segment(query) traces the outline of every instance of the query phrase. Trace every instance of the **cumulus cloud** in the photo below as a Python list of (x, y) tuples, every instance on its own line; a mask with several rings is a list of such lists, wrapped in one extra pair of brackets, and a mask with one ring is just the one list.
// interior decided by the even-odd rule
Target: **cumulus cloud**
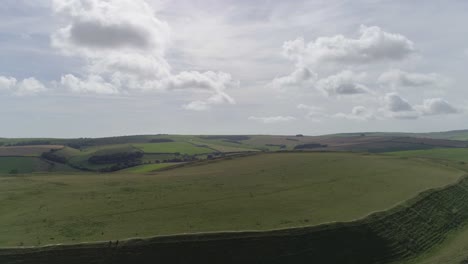
[(282, 52), (285, 57), (290, 59), (299, 61), (302, 60), (302, 59), (305, 54), (306, 49), (306, 45), (305, 41), (303, 37), (301, 37), (294, 40), (288, 41), (286, 41), (283, 45), (283, 50)]
[(170, 29), (167, 23), (155, 17), (155, 10), (144, 0), (126, 0), (112, 1), (90, 0), (52, 0), (54, 12), (69, 22), (52, 35), (52, 45), (67, 55), (83, 57), (87, 63), (84, 69), (84, 74), (79, 76), (67, 74), (62, 77), (59, 84), (73, 92), (107, 94), (126, 93), (136, 91), (141, 92), (176, 91), (190, 93), (190, 97), (197, 97), (194, 101), (184, 105), (184, 109), (195, 110), (208, 109), (210, 105), (226, 103), (234, 104), (234, 99), (227, 94), (227, 89), (238, 86), (238, 82), (233, 81), (231, 75), (223, 72), (205, 71), (183, 71), (175, 74), (164, 56), (170, 40)]
[(376, 119), (376, 117), (372, 111), (367, 108), (363, 106), (356, 106), (352, 109), (351, 113), (338, 113), (333, 116), (337, 118), (342, 118), (350, 120), (353, 120), (364, 121)]
[[(193, 101), (187, 104), (183, 105), (183, 109), (190, 110), (201, 111), (210, 109), (212, 105), (226, 104), (235, 104), (235, 100), (224, 91), (230, 86), (238, 86), (238, 83), (232, 80), (231, 75), (225, 73), (219, 72), (218, 73), (209, 71), (204, 73), (194, 72), (185, 72), (172, 76), (168, 79), (168, 83), (162, 85), (169, 89), (174, 90), (180, 90), (190, 89), (194, 89), (199, 92), (203, 92), (211, 94), (208, 98), (202, 101), (200, 100)], [(212, 91), (216, 91), (213, 95)]]
[(348, 70), (346, 70), (339, 73), (320, 80), (317, 83), (317, 88), (321, 91), (328, 96), (343, 95), (349, 95), (367, 93), (369, 92), (369, 88), (359, 82), (363, 81), (367, 74), (363, 73), (358, 74)]
[(416, 109), (423, 115), (439, 115), (454, 114), (460, 112), (460, 110), (445, 100), (441, 98), (430, 98), (432, 99), (428, 99), (424, 100), (423, 104), (421, 105), (416, 106)]
[(277, 89), (282, 89), (292, 87), (308, 88), (312, 88), (317, 77), (318, 76), (309, 69), (310, 68), (304, 67), (299, 67), (289, 75), (275, 78), (269, 85), (271, 87)]
[(48, 89), (41, 82), (34, 78), (27, 78), (19, 81), (15, 78), (11, 77), (0, 76), (0, 91), (5, 91), (13, 94), (19, 96), (34, 95), (45, 91)]
[(287, 122), (291, 121), (296, 120), (296, 118), (291, 116), (273, 116), (263, 117), (251, 116), (247, 119), (254, 121), (255, 121), (261, 122), (265, 124), (270, 124)]
[(346, 37), (342, 35), (338, 35), (330, 37), (320, 37), (313, 41), (306, 44), (303, 38), (285, 42), (283, 46), (283, 53), (286, 57), (307, 65), (318, 65), (322, 63), (355, 64), (367, 63), (388, 60), (402, 60), (415, 51), (413, 42), (404, 36), (399, 34), (387, 32), (376, 26), (369, 27), (362, 25), (359, 30), (359, 37), (355, 39)]
[(81, 79), (71, 74), (68, 74), (61, 77), (60, 84), (64, 87), (74, 92), (81, 93), (86, 93), (109, 94), (115, 94), (119, 92), (114, 85), (105, 81), (101, 76), (97, 75), (91, 75), (87, 76), (87, 79)]
[(390, 93), (385, 95), (384, 100), (386, 109), (392, 112), (397, 112), (414, 111), (413, 107), (412, 107), (408, 101), (402, 98), (397, 94), (395, 93)]
[(56, 13), (63, 16), (71, 22), (56, 32), (52, 36), (52, 44), (68, 54), (79, 52), (85, 53), (89, 56), (95, 56), (99, 57), (102, 52), (114, 53), (117, 49), (122, 50), (133, 50), (137, 52), (145, 51), (159, 54), (163, 54), (169, 39), (170, 30), (168, 24), (154, 17), (154, 11), (150, 5), (144, 0), (127, 0), (111, 1), (89, 0), (52, 0), (53, 8)]
[(381, 110), (385, 115), (393, 118), (402, 119), (416, 119), (423, 116), (440, 115), (445, 115), (459, 113), (460, 110), (445, 100), (441, 98), (437, 98), (425, 99), (421, 105), (417, 105), (413, 106), (406, 100), (402, 98), (395, 93), (390, 93), (384, 96), (384, 106)]
[(28, 95), (35, 94), (46, 91), (47, 90), (45, 86), (39, 81), (32, 77), (31, 78), (27, 78), (21, 81), (16, 85), (16, 89), (15, 94), (18, 95)]
[(416, 119), (420, 117), (420, 113), (416, 111), (412, 105), (405, 99), (400, 96), (396, 93), (388, 93), (383, 97), (383, 101), (384, 107), (380, 109), (380, 112), (386, 117), (397, 119)]
[(16, 87), (17, 80), (15, 78), (11, 77), (0, 76), (0, 90), (11, 90), (15, 85)]
[(395, 87), (410, 87), (433, 86), (437, 86), (442, 84), (447, 81), (441, 76), (437, 74), (433, 73), (424, 74), (422, 73), (411, 73), (397, 69), (392, 69), (392, 70), (385, 72), (380, 75), (378, 79), (378, 83)]

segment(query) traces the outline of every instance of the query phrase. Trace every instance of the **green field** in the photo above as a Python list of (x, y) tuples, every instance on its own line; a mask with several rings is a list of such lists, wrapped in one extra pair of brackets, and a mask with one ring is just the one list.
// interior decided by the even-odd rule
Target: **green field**
[(394, 152), (390, 152), (386, 154), (388, 154), (403, 157), (420, 157), (436, 159), (449, 160), (463, 162), (468, 162), (468, 148), (437, 148), (439, 149), (419, 150), (402, 151)]
[(51, 162), (47, 162), (41, 159), (34, 157), (0, 157), (0, 174), (14, 174), (35, 173), (46, 172), (67, 172), (74, 171), (73, 169), (63, 165)]
[(249, 146), (232, 146), (232, 142), (231, 144), (216, 144), (204, 142), (192, 141), (192, 143), (197, 145), (200, 146), (206, 146), (206, 147), (215, 151), (226, 153), (233, 152), (244, 152), (259, 151), (258, 149), (254, 149)]
[(133, 144), (133, 146), (141, 150), (146, 153), (178, 153), (191, 155), (198, 154), (210, 153), (215, 151), (206, 147), (197, 146), (193, 144), (185, 142), (170, 142), (166, 143), (155, 143), (137, 144)]
[(5, 213), (0, 215), (0, 246), (36, 245), (117, 239), (196, 232), (242, 230), (263, 230), (313, 225), (336, 221), (348, 221), (365, 216), (372, 212), (390, 208), (429, 188), (439, 187), (455, 181), (465, 172), (436, 164), (377, 155), (326, 153), (279, 153), (256, 155), (216, 162), (206, 162), (202, 165), (190, 166), (149, 174), (122, 173), (110, 174), (61, 175), (9, 177), (0, 177), (0, 211)]
[(9, 172), (16, 170), (18, 174), (19, 173), (30, 173), (34, 171), (39, 167), (43, 165), (47, 168), (46, 164), (43, 164), (41, 162), (39, 159), (32, 157), (0, 157), (0, 173), (11, 173)]
[(123, 170), (117, 171), (120, 173), (147, 173), (165, 168), (166, 168), (177, 165), (177, 163), (158, 163), (156, 164), (146, 164), (128, 168)]
[(34, 157), (41, 156), (42, 153), (45, 152), (52, 150), (56, 150), (64, 147), (60, 145), (36, 145), (34, 146), (14, 146), (6, 147), (0, 146), (0, 157), (3, 156), (17, 156)]

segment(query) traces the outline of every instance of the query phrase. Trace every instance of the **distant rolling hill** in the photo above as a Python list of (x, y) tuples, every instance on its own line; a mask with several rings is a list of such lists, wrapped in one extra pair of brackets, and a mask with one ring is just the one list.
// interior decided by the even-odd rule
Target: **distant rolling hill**
[(455, 130), (451, 131), (436, 132), (420, 133), (398, 132), (367, 132), (347, 133), (331, 134), (326, 136), (335, 137), (353, 137), (365, 135), (366, 136), (370, 136), (393, 137), (406, 137), (429, 138), (438, 139), (457, 140), (461, 140), (465, 141), (468, 140), (468, 130)]

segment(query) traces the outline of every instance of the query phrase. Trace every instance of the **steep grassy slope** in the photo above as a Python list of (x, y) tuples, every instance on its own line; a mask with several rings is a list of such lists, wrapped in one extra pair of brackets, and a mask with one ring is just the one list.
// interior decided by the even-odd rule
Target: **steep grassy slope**
[[(457, 264), (461, 263), (465, 260), (468, 260), (468, 227), (465, 228), (452, 233), (448, 239), (436, 247), (417, 259), (407, 263), (416, 264)], [(446, 166), (451, 166), (468, 172), (468, 149), (459, 149), (450, 148), (446, 149), (433, 149), (429, 150), (407, 151), (392, 152), (387, 154), (408, 158), (426, 158), (431, 160), (431, 162), (437, 162)]]
[(232, 230), (263, 230), (320, 224), (333, 221), (349, 221), (366, 215), (374, 211), (386, 209), (414, 196), (421, 191), (456, 181), (463, 172), (451, 168), (422, 162), (384, 156), (337, 153), (278, 153), (256, 155), (160, 172), (155, 175), (110, 174), (96, 175), (64, 175), (33, 177), (0, 177), (0, 211), (9, 213), (0, 215), (0, 246), (35, 245), (117, 239), (168, 234)]
[(426, 252), (415, 258), (401, 263), (408, 264), (464, 264), (468, 263), (468, 227), (466, 224), (448, 234), (447, 239), (443, 241)]

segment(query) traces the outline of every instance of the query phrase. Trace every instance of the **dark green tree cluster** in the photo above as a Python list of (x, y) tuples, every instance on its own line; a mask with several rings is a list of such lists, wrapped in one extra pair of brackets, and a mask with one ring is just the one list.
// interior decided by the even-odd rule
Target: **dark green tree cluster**
[(123, 163), (125, 162), (132, 163), (144, 157), (142, 152), (121, 152), (119, 153), (115, 153), (103, 155), (97, 155), (91, 156), (88, 160), (90, 163), (95, 164), (104, 164)]
[(303, 144), (295, 146), (294, 149), (297, 150), (308, 149), (319, 148), (323, 148), (327, 147), (327, 145), (316, 143), (306, 143), (308, 144)]

